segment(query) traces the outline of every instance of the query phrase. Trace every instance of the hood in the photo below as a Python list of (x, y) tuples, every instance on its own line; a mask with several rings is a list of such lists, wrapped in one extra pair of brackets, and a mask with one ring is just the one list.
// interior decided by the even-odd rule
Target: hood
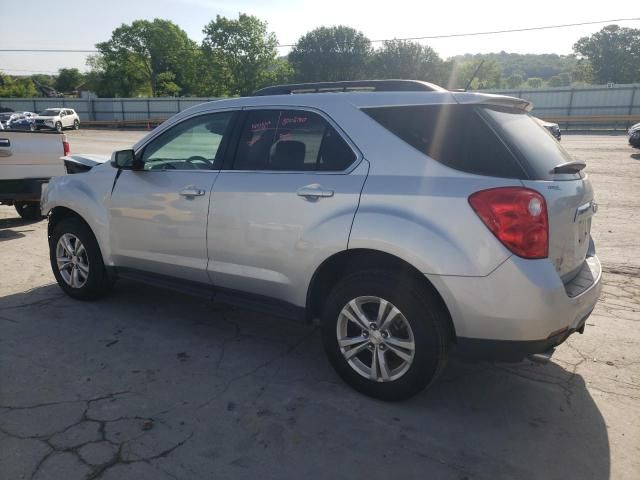
[(74, 174), (88, 171), (95, 166), (110, 162), (110, 156), (87, 154), (77, 154), (61, 157), (63, 161), (68, 174)]

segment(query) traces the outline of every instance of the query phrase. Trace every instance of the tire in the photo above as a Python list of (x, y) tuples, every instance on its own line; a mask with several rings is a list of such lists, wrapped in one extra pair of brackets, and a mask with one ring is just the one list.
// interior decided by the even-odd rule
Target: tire
[[(98, 243), (94, 235), (88, 226), (78, 218), (68, 218), (62, 220), (55, 226), (49, 238), (50, 260), (54, 275), (59, 285), (66, 294), (78, 300), (93, 300), (101, 297), (110, 291), (113, 285), (113, 281), (106, 272)], [(74, 257), (75, 264), (67, 268), (59, 268), (59, 252), (71, 261)], [(74, 266), (77, 271), (76, 282), (73, 281), (73, 273)], [(79, 247), (78, 240), (84, 248)], [(66, 243), (68, 248), (63, 247)], [(70, 251), (73, 255), (69, 256)]]
[(61, 122), (57, 122), (55, 125), (55, 128), (58, 133), (62, 133), (63, 129), (62, 123)]
[(33, 132), (37, 129), (36, 128), (34, 124), (30, 124), (29, 129), (32, 133)]
[[(398, 401), (407, 399), (419, 393), (436, 379), (445, 367), (450, 344), (447, 333), (447, 312), (433, 293), (405, 276), (386, 270), (364, 270), (349, 275), (336, 285), (326, 301), (321, 323), (322, 338), (325, 351), (333, 367), (344, 381), (358, 391), (372, 397), (388, 401)], [(383, 330), (371, 327), (366, 336), (371, 341), (348, 361), (345, 356), (349, 351), (360, 347), (362, 343), (352, 346), (340, 347), (337, 337), (354, 339), (366, 333), (343, 313), (347, 309), (354, 312), (349, 305), (364, 300), (359, 309), (376, 322), (375, 302), (368, 304), (365, 299), (380, 298), (387, 302), (385, 312), (390, 312), (394, 306), (401, 314), (393, 316), (383, 326)], [(411, 362), (404, 360), (395, 353), (399, 350), (407, 357), (410, 350), (397, 349), (398, 341), (410, 342), (412, 336), (414, 348)], [(382, 359), (377, 360), (376, 374), (377, 380), (371, 380), (373, 355), (383, 355), (387, 376), (385, 381), (382, 372)], [(368, 374), (362, 372), (362, 367), (371, 364)], [(391, 330), (402, 327), (394, 332)]]
[(79, 130), (80, 126), (80, 124), (78, 120), (74, 120), (73, 127), (74, 130)]
[(38, 220), (42, 219), (42, 216), (39, 202), (16, 202), (14, 206), (16, 210), (20, 217), (26, 220)]

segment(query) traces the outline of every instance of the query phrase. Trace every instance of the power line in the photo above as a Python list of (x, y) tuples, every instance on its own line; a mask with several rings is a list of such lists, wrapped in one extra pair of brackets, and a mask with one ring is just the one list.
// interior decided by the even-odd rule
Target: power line
[[(592, 25), (615, 22), (640, 21), (640, 17), (624, 18), (583, 22), (530, 27), (488, 31), (458, 33), (437, 35), (384, 39), (371, 40), (372, 43), (377, 43), (394, 40), (399, 40), (403, 41), (416, 40), (442, 39), (449, 38), (489, 35), (512, 33), (544, 30), (564, 28)], [(0, 52), (22, 52), (51, 53), (99, 53), (99, 51), (94, 49), (0, 49)], [(278, 44), (276, 47), (281, 48), (292, 47), (297, 44)]]

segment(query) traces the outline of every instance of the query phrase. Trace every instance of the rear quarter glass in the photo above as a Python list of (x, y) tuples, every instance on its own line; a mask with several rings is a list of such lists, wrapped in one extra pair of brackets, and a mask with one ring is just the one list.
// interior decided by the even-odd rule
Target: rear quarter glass
[(525, 171), (506, 145), (496, 134), (493, 129), (472, 105), (433, 105), (366, 108), (362, 110), (389, 131), (424, 154), (449, 167), (469, 173), (487, 176), (522, 179), (527, 178)]
[(574, 160), (548, 132), (526, 113), (518, 110), (482, 106), (453, 104), (449, 105), (432, 105), (365, 108), (364, 112), (400, 139), (437, 161), (449, 167), (472, 174), (526, 180), (572, 180), (582, 178), (582, 174), (553, 174), (549, 172), (556, 166)]
[(529, 180), (575, 180), (585, 177), (583, 172), (567, 174), (555, 174), (551, 171), (557, 166), (574, 160), (561, 144), (555, 140), (551, 134), (528, 114), (519, 110), (491, 107), (475, 107), (504, 141), (526, 171)]

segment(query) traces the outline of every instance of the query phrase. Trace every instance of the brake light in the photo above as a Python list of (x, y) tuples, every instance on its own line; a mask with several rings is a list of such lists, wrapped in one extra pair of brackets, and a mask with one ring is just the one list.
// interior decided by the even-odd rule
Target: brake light
[(515, 254), (523, 258), (532, 259), (546, 258), (548, 254), (548, 219), (546, 203), (544, 197), (539, 193), (530, 189), (518, 187), (504, 187), (480, 191), (471, 195), (468, 200), (471, 206), (483, 222), (505, 247)]
[(62, 141), (63, 145), (63, 150), (64, 156), (66, 156), (70, 154), (70, 145), (68, 141), (67, 140), (66, 135), (63, 135)]

